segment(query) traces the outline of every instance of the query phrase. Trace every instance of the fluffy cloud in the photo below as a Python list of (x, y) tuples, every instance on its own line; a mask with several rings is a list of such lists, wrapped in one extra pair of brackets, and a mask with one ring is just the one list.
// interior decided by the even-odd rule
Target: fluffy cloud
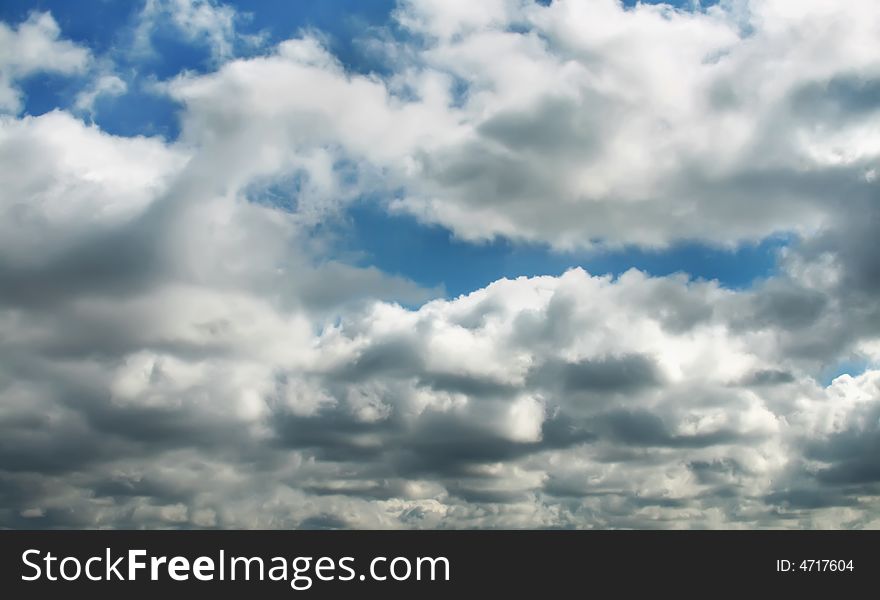
[(866, 171), (878, 162), (877, 114), (866, 101), (880, 66), (869, 49), (877, 35), (876, 5), (860, 1), (846, 7), (824, 1), (792, 3), (785, 0), (724, 3), (701, 12), (679, 11), (664, 5), (641, 5), (626, 9), (613, 0), (554, 2), (547, 8), (530, 3), (496, 3), (497, 11), (477, 17), (454, 4), (410, 3), (400, 9), (404, 24), (425, 38), (419, 58), (423, 67), (452, 74), (464, 89), (460, 103), (468, 132), (457, 142), (419, 157), (418, 182), (400, 204), (426, 219), (446, 224), (465, 237), (478, 238), (501, 234), (575, 247), (595, 241), (660, 245), (676, 240), (698, 238), (714, 243), (730, 243), (786, 229), (804, 233), (824, 224), (838, 204), (850, 201)]
[[(770, 290), (735, 292), (678, 277), (652, 278), (633, 270), (615, 280), (572, 270), (562, 276), (500, 281), (455, 300), (434, 300), (415, 310), (383, 302), (369, 304), (318, 330), (300, 309), (275, 306), (254, 289), (214, 290), (204, 284), (139, 291), (126, 301), (106, 294), (66, 301), (49, 315), (21, 306), (4, 311), (2, 446), (4, 522), (21, 525), (472, 527), (476, 526), (873, 526), (876, 507), (875, 425), (880, 403), (878, 371), (839, 378), (825, 389), (810, 376), (812, 362), (784, 352), (793, 328), (775, 320), (742, 327), (739, 315), (763, 310)], [(829, 316), (819, 313), (798, 323), (807, 331)]]
[[(118, 241), (112, 238), (135, 219), (166, 186), (170, 177), (180, 169), (186, 157), (156, 140), (137, 138), (114, 138), (93, 127), (87, 127), (65, 112), (51, 112), (41, 116), (0, 120), (0, 153), (3, 157), (2, 178), (5, 192), (0, 200), (0, 229), (1, 269), (12, 277), (60, 263), (65, 267), (54, 277), (47, 273), (37, 274), (33, 285), (50, 285), (59, 277), (89, 285), (88, 277), (99, 275), (101, 262), (110, 268), (113, 262), (122, 263), (124, 258), (109, 251)], [(23, 281), (4, 288), (22, 291)], [(79, 248), (86, 254), (81, 262), (73, 248)]]
[[(182, 74), (160, 86), (183, 106), (180, 140), (115, 137), (62, 111), (0, 121), (0, 461), (0, 524), (7, 526), (256, 527), (878, 527), (880, 370), (819, 383), (820, 375), (848, 358), (876, 365), (880, 359), (876, 192), (872, 71), (875, 59), (863, 51), (877, 24), (871, 5), (769, 1), (687, 13), (650, 5), (624, 10), (616, 3), (403, 3), (395, 14), (416, 39), (392, 44), (395, 73), (387, 77), (352, 74), (311, 36), (288, 40), (264, 56), (227, 62), (206, 75)], [(440, 299), (400, 278), (326, 259), (313, 230), (363, 195), (377, 193), (470, 239), (500, 234), (566, 245), (587, 243), (599, 234), (609, 242), (664, 243), (689, 236), (729, 242), (791, 228), (804, 236), (780, 255), (778, 274), (743, 291), (678, 275), (654, 278), (634, 269), (614, 278), (573, 269), (560, 276), (501, 280), (455, 299)], [(823, 26), (836, 43), (816, 46), (804, 35), (824, 12), (832, 11), (846, 33)], [(288, 204), (271, 200), (272, 187), (292, 182), (297, 194)]]
[(264, 169), (283, 168), (278, 159), (292, 146), (334, 147), (339, 156), (375, 173), (392, 207), (445, 226), (469, 241), (501, 236), (544, 242), (560, 247), (582, 247), (597, 243), (659, 246), (693, 238), (716, 244), (733, 244), (785, 231), (808, 235), (827, 226), (841, 208), (869, 198), (880, 149), (875, 95), (880, 64), (871, 49), (878, 34), (875, 3), (867, 0), (842, 5), (821, 0), (792, 4), (786, 0), (726, 3), (696, 13), (654, 4), (625, 8), (613, 0), (587, 2), (490, 2), (474, 7), (467, 3), (403, 2), (396, 19), (411, 35), (406, 41), (380, 43), (394, 69), (386, 78), (348, 73), (312, 37), (282, 43), (272, 56), (234, 62), (207, 76), (184, 75), (169, 86), (170, 94), (188, 106), (187, 132), (200, 140), (232, 145), (245, 139)]
[(70, 41), (60, 39), (60, 28), (50, 13), (33, 12), (27, 20), (16, 26), (11, 27), (5, 23), (0, 23), (0, 111), (16, 113), (21, 109), (21, 92), (15, 87), (16, 82), (33, 74), (43, 72), (66, 74), (82, 72), (88, 64), (90, 57), (88, 50)]

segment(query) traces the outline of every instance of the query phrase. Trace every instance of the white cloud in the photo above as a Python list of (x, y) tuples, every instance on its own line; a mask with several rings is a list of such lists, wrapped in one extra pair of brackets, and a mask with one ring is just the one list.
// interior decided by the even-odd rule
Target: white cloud
[(90, 58), (90, 51), (68, 40), (60, 39), (60, 28), (50, 13), (33, 12), (26, 20), (14, 28), (0, 21), (0, 110), (16, 113), (21, 110), (21, 91), (15, 86), (18, 81), (35, 73), (44, 72), (56, 73), (68, 75), (82, 72), (88, 65)]
[(185, 39), (191, 43), (206, 45), (210, 50), (214, 60), (220, 62), (224, 61), (235, 55), (237, 47), (243, 44), (247, 47), (259, 47), (263, 42), (261, 35), (243, 35), (236, 31), (236, 21), (243, 17), (232, 6), (213, 0), (146, 0), (143, 8), (140, 13), (134, 35), (134, 50), (139, 53), (154, 53), (152, 39), (156, 31), (168, 27), (172, 27), (183, 35)]
[(65, 112), (53, 111), (40, 116), (21, 119), (3, 118), (0, 122), (0, 152), (4, 157), (0, 173), (6, 193), (0, 199), (0, 243), (5, 259), (13, 264), (40, 264), (46, 257), (66, 252), (70, 243), (81, 236), (93, 236), (103, 229), (118, 227), (138, 215), (164, 190), (170, 177), (180, 170), (186, 159), (183, 153), (167, 147), (160, 140), (145, 138), (124, 138), (107, 135), (94, 126), (89, 127)]
[[(516, 6), (502, 23), (474, 31), (463, 16), (458, 35), (436, 37), (429, 24), (414, 31), (429, 36), (418, 56), (425, 68), (451, 72), (468, 86), (461, 110), (470, 132), (463, 140), (425, 154), (401, 206), (471, 238), (508, 235), (568, 246), (588, 245), (592, 240), (657, 244), (693, 237), (716, 243), (759, 238), (778, 230), (808, 232), (826, 221), (830, 209), (828, 193), (855, 180), (865, 161), (877, 161), (877, 112), (854, 113), (846, 125), (797, 101), (815, 89), (833, 106), (849, 102), (862, 82), (877, 81), (880, 64), (867, 50), (878, 35), (876, 3), (798, 3), (796, 18), (786, 2), (729, 3), (746, 5), (747, 23), (737, 21), (736, 12), (719, 7), (696, 13), (645, 4), (627, 10), (612, 0), (589, 2), (555, 2), (545, 8), (528, 2)], [(458, 16), (453, 7), (440, 4), (434, 7), (446, 20)], [(506, 29), (517, 23), (526, 33)], [(426, 9), (418, 2), (411, 11)]]
[(81, 91), (76, 97), (74, 101), (74, 107), (78, 110), (89, 114), (93, 114), (95, 101), (102, 95), (117, 96), (124, 94), (127, 90), (127, 85), (125, 81), (115, 75), (108, 74), (99, 76), (88, 89)]
[(366, 170), (380, 170), (386, 195), (402, 190), (391, 206), (448, 227), (464, 239), (484, 239), (499, 235), (569, 247), (629, 243), (655, 246), (693, 238), (723, 245), (758, 239), (778, 231), (815, 232), (833, 219), (839, 189), (855, 187), (878, 160), (878, 113), (869, 102), (880, 64), (869, 49), (877, 35), (876, 4), (868, 0), (845, 4), (821, 2), (801, 4), (795, 19), (784, 2), (730, 3), (694, 13), (648, 3), (625, 9), (617, 1), (560, 2), (544, 7), (531, 2), (465, 3), (403, 3), (395, 14), (415, 39), (396, 43), (393, 73), (385, 79), (348, 73), (311, 38), (283, 42), (273, 56), (230, 62), (216, 73), (179, 77), (167, 89), (187, 106), (186, 131), (201, 141), (222, 146), (247, 141), (263, 169), (289, 169), (279, 158), (291, 147), (331, 147)]

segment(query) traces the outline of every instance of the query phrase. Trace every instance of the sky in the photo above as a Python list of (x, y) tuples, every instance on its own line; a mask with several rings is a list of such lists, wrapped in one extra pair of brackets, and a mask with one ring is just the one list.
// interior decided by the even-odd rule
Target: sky
[(872, 0), (742, 0), (663, 2), (489, 0), (303, 1), (142, 0), (9, 1), (0, 14), (0, 527), (351, 528), (874, 528), (880, 526), (880, 259), (875, 240), (880, 214), (880, 7)]

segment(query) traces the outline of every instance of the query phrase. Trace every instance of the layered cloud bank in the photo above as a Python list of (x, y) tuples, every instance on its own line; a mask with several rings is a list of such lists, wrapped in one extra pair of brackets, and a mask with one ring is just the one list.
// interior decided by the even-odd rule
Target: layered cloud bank
[[(339, 62), (313, 31), (236, 59), (235, 11), (205, 2), (147, 3), (135, 43), (148, 39), (152, 20), (165, 17), (210, 46), (214, 66), (205, 73), (187, 72), (149, 85), (180, 104), (180, 139), (113, 136), (63, 108), (37, 116), (22, 114), (19, 81), (30, 72), (92, 73), (86, 92), (108, 76), (87, 48), (66, 40), (48, 12), (0, 30), (0, 223), (0, 525), (17, 527), (880, 527), (880, 269), (877, 170), (880, 166), (880, 9), (875, 2), (732, 2), (698, 11), (596, 2), (402, 2), (391, 27), (365, 35), (360, 48), (384, 67), (367, 76)], [(685, 240), (729, 245), (786, 232), (799, 237), (780, 253), (777, 274), (742, 291), (680, 275), (657, 278), (633, 269), (613, 278), (573, 269), (560, 276), (505, 279), (452, 300), (381, 270), (329, 258), (319, 230), (368, 196), (474, 242), (499, 236), (562, 248), (624, 245), (661, 246)], [(829, 371), (857, 363), (868, 367), (827, 382)]]

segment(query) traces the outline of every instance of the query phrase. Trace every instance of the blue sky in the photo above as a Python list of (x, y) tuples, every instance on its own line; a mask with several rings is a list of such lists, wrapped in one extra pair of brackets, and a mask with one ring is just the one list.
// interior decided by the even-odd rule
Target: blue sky
[(673, 248), (654, 250), (634, 248), (613, 251), (600, 249), (575, 252), (555, 251), (543, 245), (502, 240), (482, 243), (470, 243), (457, 238), (443, 227), (420, 225), (414, 217), (398, 214), (390, 215), (374, 203), (365, 203), (349, 210), (349, 218), (340, 226), (343, 250), (365, 253), (361, 261), (373, 264), (389, 272), (405, 276), (427, 287), (444, 286), (449, 296), (456, 296), (482, 287), (501, 277), (514, 278), (519, 276), (558, 275), (571, 267), (581, 267), (594, 274), (619, 274), (633, 267), (655, 276), (683, 272), (697, 279), (716, 279), (727, 287), (740, 289), (775, 273), (778, 250), (789, 243), (785, 237), (770, 238), (759, 243), (742, 245), (735, 249), (716, 248), (696, 242), (676, 244)]

